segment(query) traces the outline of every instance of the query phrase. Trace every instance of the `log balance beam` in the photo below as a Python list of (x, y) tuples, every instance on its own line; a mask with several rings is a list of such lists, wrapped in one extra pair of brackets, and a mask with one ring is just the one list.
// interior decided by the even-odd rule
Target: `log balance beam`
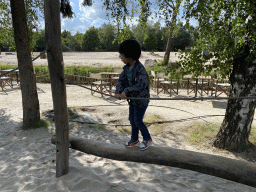
[[(190, 151), (186, 150), (176, 149), (168, 147), (158, 147), (152, 146), (148, 149), (144, 151), (140, 151), (138, 147), (135, 147), (127, 149), (122, 145), (105, 143), (98, 141), (81, 138), (70, 136), (69, 140), (72, 149), (78, 150), (85, 153), (105, 158), (122, 161), (128, 161), (162, 165), (181, 168), (191, 170), (210, 175), (222, 178), (244, 184), (254, 187), (256, 187), (256, 165), (245, 161), (236, 160), (219, 156)], [(51, 140), (52, 143), (55, 144), (56, 138), (53, 136)]]

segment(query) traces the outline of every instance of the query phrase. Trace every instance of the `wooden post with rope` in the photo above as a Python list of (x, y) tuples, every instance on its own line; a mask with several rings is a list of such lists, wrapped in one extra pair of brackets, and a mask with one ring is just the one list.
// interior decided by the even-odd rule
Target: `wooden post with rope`
[(56, 177), (59, 177), (68, 173), (69, 171), (69, 131), (68, 114), (66, 96), (66, 89), (64, 79), (64, 72), (63, 59), (61, 37), (60, 12), (60, 7), (59, 0), (45, 0), (45, 33), (47, 52), (48, 65), (50, 74), (52, 94), (53, 99), (54, 113), (54, 117), (56, 132)]

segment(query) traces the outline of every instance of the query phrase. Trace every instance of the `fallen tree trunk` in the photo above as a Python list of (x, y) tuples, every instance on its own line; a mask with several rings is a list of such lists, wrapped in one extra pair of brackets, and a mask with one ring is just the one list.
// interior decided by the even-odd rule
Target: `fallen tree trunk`
[[(123, 145), (105, 143), (97, 141), (74, 137), (70, 136), (69, 141), (72, 149), (75, 149), (83, 152), (89, 154), (110, 159), (124, 161), (129, 161), (145, 163), (162, 165), (182, 168), (191, 170), (210, 175), (215, 176), (233, 181), (251, 186), (256, 187), (256, 165), (248, 162), (236, 160), (214, 155), (207, 154), (184, 150), (164, 147), (159, 148), (154, 146), (145, 151), (140, 151), (137, 147), (126, 149)], [(53, 137), (51, 141), (54, 145), (57, 138)]]

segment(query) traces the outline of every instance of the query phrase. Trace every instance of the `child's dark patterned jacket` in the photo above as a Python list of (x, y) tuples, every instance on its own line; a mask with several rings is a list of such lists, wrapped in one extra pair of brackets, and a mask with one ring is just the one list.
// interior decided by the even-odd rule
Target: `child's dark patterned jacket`
[[(126, 65), (122, 68), (124, 69), (119, 78), (116, 88), (115, 94), (120, 94), (124, 91), (127, 97), (150, 98), (149, 87), (149, 77), (147, 72), (146, 71), (144, 66), (137, 60), (133, 68), (132, 69), (132, 86), (129, 86), (129, 84), (127, 74), (128, 66)], [(132, 102), (132, 104), (140, 106), (144, 106), (148, 104), (150, 100), (134, 100), (129, 101), (129, 99), (128, 102)]]

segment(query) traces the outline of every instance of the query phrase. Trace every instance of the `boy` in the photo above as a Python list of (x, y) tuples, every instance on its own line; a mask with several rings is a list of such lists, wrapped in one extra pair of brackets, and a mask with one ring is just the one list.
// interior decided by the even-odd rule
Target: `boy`
[[(149, 78), (144, 66), (140, 63), (139, 59), (141, 54), (141, 49), (139, 43), (135, 40), (129, 39), (121, 43), (119, 47), (119, 51), (121, 60), (126, 64), (123, 68), (123, 71), (120, 76), (117, 84), (115, 94), (115, 98), (119, 99), (123, 99), (126, 97), (150, 98), (149, 89)], [(147, 127), (142, 121), (145, 113), (148, 106), (149, 100), (139, 100), (127, 100), (129, 104), (129, 119), (132, 128), (131, 139), (128, 143), (125, 144), (126, 147), (133, 147), (139, 143), (138, 135), (140, 130), (143, 137), (143, 140), (139, 147), (141, 151), (142, 150), (146, 150), (152, 143), (152, 139), (149, 132)]]

